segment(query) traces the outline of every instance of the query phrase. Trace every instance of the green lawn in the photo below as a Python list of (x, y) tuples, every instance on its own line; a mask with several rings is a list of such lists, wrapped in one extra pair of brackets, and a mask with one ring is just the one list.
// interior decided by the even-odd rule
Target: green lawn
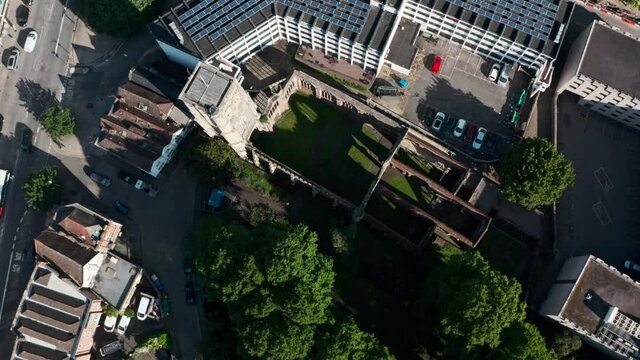
[(258, 148), (313, 180), (355, 203), (359, 203), (374, 177), (379, 171), (379, 164), (389, 152), (390, 142), (369, 125), (363, 125), (351, 119), (344, 113), (322, 101), (303, 94), (293, 94), (290, 99), (290, 110), (277, 122), (272, 133), (263, 133), (253, 142)]
[(480, 252), (490, 263), (494, 268), (507, 275), (517, 277), (521, 275), (520, 272), (523, 270), (521, 265), (525, 263), (531, 251), (525, 244), (494, 226), (491, 226), (481, 241), (478, 248)]
[(396, 155), (396, 159), (418, 171), (422, 173), (426, 176), (435, 181), (440, 181), (443, 174), (443, 172), (431, 164), (425, 159), (414, 153), (408, 151), (404, 149), (399, 149)]
[(387, 174), (385, 174), (383, 180), (388, 186), (392, 190), (399, 196), (419, 207), (426, 210), (434, 197), (434, 193), (428, 186), (418, 179), (414, 177), (406, 177), (399, 172), (393, 169), (389, 169)]

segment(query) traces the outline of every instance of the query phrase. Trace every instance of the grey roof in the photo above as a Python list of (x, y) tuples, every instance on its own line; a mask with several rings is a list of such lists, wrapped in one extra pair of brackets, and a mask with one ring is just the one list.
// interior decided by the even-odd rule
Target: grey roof
[(121, 308), (127, 297), (133, 289), (131, 288), (139, 282), (142, 270), (137, 266), (110, 253), (102, 264), (94, 280), (93, 291), (110, 304), (119, 309)]
[(599, 23), (595, 22), (586, 31), (592, 32), (585, 50), (580, 68), (578, 72), (636, 98), (640, 99), (640, 67), (637, 62), (640, 55), (640, 41), (634, 39)]
[(216, 71), (210, 67), (201, 65), (197, 67), (196, 72), (193, 76), (191, 81), (184, 92), (184, 97), (194, 102), (203, 106), (218, 106), (220, 103), (229, 86), (232, 79)]
[(410, 68), (418, 49), (413, 45), (418, 34), (420, 28), (419, 24), (403, 20), (398, 28), (390, 45), (389, 52), (386, 59), (407, 69)]
[[(96, 256), (95, 250), (87, 247), (63, 235), (50, 231), (44, 231), (36, 237), (37, 241), (38, 241), (50, 249), (65, 257), (71, 261), (81, 266), (83, 266)], [(41, 256), (48, 258), (47, 253), (42, 253)], [(55, 264), (56, 266), (60, 266), (59, 264)]]

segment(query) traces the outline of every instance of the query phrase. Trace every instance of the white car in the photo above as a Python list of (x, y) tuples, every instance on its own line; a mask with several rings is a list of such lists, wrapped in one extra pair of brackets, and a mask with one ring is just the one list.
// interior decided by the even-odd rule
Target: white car
[(147, 317), (150, 311), (150, 306), (152, 305), (153, 299), (153, 298), (145, 294), (141, 294), (136, 314), (136, 318), (139, 320), (144, 321)]
[(435, 117), (433, 122), (431, 126), (433, 130), (438, 131), (441, 129), (446, 117), (446, 116), (444, 113), (440, 112), (438, 112)]
[(485, 139), (487, 133), (487, 129), (482, 127), (480, 127), (477, 132), (475, 139), (472, 144), (472, 146), (475, 150), (479, 150), (481, 147)]
[(458, 138), (461, 137), (465, 130), (467, 121), (463, 119), (459, 119), (453, 133), (454, 133), (454, 136)]
[(118, 324), (116, 331), (118, 334), (123, 335), (126, 331), (128, 327), (131, 320), (131, 318), (126, 316), (122, 316), (119, 321)]
[(511, 65), (505, 64), (502, 68), (500, 75), (497, 82), (500, 86), (504, 87), (508, 84), (509, 80), (509, 76), (511, 71)]
[(629, 260), (627, 260), (626, 262), (625, 260), (624, 266), (625, 268), (636, 271), (636, 272), (640, 272), (640, 265), (637, 264)]
[(488, 77), (490, 81), (495, 82), (497, 79), (500, 73), (500, 65), (498, 64), (493, 64), (489, 73), (489, 75)]
[(116, 316), (106, 316), (104, 321), (103, 326), (105, 331), (110, 333), (114, 331), (117, 321), (118, 317)]
[(33, 30), (29, 32), (25, 41), (24, 48), (25, 52), (29, 53), (33, 52), (34, 49), (38, 38), (38, 33), (34, 30)]

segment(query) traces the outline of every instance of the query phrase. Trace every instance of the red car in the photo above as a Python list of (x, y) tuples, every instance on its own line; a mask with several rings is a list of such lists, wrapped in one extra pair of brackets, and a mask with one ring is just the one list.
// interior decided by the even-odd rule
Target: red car
[(437, 74), (439, 73), (443, 59), (439, 56), (435, 56), (431, 69), (432, 73)]
[(473, 124), (469, 124), (465, 133), (463, 139), (465, 142), (471, 142), (474, 138), (478, 129), (477, 125)]

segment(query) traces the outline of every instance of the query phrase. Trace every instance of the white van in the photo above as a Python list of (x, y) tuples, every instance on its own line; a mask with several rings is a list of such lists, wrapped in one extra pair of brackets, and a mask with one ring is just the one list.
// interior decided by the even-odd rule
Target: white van
[(149, 314), (153, 300), (153, 298), (147, 294), (141, 293), (141, 295), (138, 306), (136, 314), (137, 319), (143, 321), (146, 319)]
[(25, 41), (24, 48), (25, 52), (29, 53), (33, 52), (34, 49), (38, 38), (38, 33), (34, 30), (33, 30), (29, 32)]
[(121, 335), (124, 335), (126, 331), (131, 320), (131, 318), (123, 315), (118, 323), (116, 330), (117, 333)]

